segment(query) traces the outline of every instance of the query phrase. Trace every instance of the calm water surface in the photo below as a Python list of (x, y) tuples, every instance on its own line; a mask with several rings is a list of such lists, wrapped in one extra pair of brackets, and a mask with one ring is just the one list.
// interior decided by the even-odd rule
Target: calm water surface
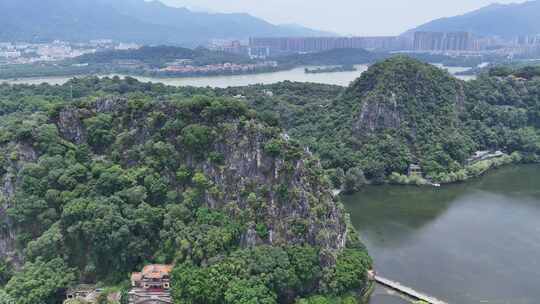
[[(369, 67), (366, 65), (357, 65), (357, 71), (351, 71), (332, 73), (325, 73), (309, 74), (305, 73), (305, 67), (301, 67), (285, 71), (246, 75), (219, 76), (197, 77), (169, 78), (159, 78), (135, 76), (139, 81), (148, 82), (163, 83), (167, 85), (178, 86), (211, 87), (222, 88), (240, 86), (245, 86), (255, 84), (271, 84), (287, 80), (292, 81), (320, 83), (347, 86), (354, 80), (360, 76)], [(39, 84), (45, 82), (51, 84), (62, 84), (74, 77), (42, 77), (38, 78), (24, 78), (13, 80), (0, 80), (0, 82), (5, 82), (17, 84)]]
[[(468, 183), (435, 188), (397, 187), (384, 186), (378, 187), (368, 187), (362, 192), (344, 198), (354, 224), (359, 230), (374, 259), (377, 271), (383, 276), (452, 303), (461, 304), (494, 303), (529, 304), (540, 304), (540, 165), (529, 165), (504, 168), (493, 172), (482, 178)], [(399, 304), (404, 302), (379, 287), (370, 304)]]
[[(308, 82), (347, 86), (369, 68), (367, 65), (356, 65), (357, 71), (350, 71), (331, 73), (327, 73), (305, 74), (305, 67), (300, 67), (291, 70), (267, 73), (247, 75), (221, 76), (174, 78), (133, 77), (141, 81), (146, 82), (163, 83), (167, 85), (178, 86), (210, 87), (221, 88), (259, 84), (271, 84), (287, 80), (299, 82)], [(6, 80), (0, 80), (0, 83), (5, 82), (15, 84), (39, 84), (43, 83), (56, 84), (62, 84), (74, 77), (53, 77), (25, 78)], [(452, 73), (462, 71), (467, 68), (453, 68), (446, 68)], [(316, 68), (311, 66), (307, 68)], [(105, 75), (109, 77), (114, 75)]]

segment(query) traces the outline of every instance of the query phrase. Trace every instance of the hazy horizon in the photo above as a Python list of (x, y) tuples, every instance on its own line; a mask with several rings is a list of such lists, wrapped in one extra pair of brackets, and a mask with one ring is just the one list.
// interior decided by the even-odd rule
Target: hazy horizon
[(527, 1), (505, 0), (498, 1), (488, 0), (455, 0), (451, 2), (444, 0), (411, 0), (407, 1), (383, 0), (374, 1), (360, 0), (335, 0), (330, 10), (328, 1), (318, 0), (274, 0), (270, 3), (248, 0), (229, 0), (225, 1), (211, 0), (159, 0), (169, 5), (193, 7), (199, 9), (204, 9), (215, 12), (240, 13), (247, 13), (264, 19), (275, 24), (286, 24), (293, 23), (316, 29), (328, 31), (346, 35), (366, 35), (370, 36), (385, 35), (397, 35), (417, 26), (435, 19), (463, 14), (480, 8), (493, 3), (507, 4), (512, 3), (522, 3)]

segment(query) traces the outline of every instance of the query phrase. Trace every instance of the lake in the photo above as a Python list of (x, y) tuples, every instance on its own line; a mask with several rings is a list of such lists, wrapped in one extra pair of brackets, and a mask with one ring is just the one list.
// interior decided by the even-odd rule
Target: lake
[[(304, 72), (305, 68), (317, 68), (313, 66), (300, 67), (290, 70), (266, 73), (245, 75), (221, 76), (174, 78), (133, 77), (141, 81), (146, 82), (163, 83), (167, 85), (176, 86), (211, 87), (221, 88), (259, 84), (271, 84), (283, 81), (308, 82), (347, 86), (369, 68), (367, 65), (356, 65), (357, 71), (350, 71), (330, 73), (324, 73), (308, 74)], [(74, 77), (51, 77), (25, 78), (6, 80), (0, 80), (0, 83), (5, 82), (15, 84), (40, 84), (44, 82), (51, 84), (62, 84)], [(467, 68), (452, 67), (447, 69), (452, 73), (463, 71)], [(467, 80), (471, 77), (463, 77)]]
[[(539, 304), (540, 293), (540, 165), (508, 167), (492, 172), (484, 177), (466, 183), (433, 188), (386, 186), (369, 186), (359, 193), (344, 197), (346, 206), (351, 215), (352, 222), (359, 231), (375, 262), (375, 267), (380, 275), (451, 303), (462, 304), (492, 303)], [(378, 287), (370, 304), (400, 304), (406, 302), (387, 293), (385, 289)]]

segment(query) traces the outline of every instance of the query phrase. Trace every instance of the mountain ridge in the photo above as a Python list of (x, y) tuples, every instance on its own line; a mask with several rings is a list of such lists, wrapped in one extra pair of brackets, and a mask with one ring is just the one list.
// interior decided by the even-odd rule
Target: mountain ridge
[(481, 36), (498, 36), (508, 38), (523, 35), (529, 35), (540, 34), (540, 1), (535, 0), (522, 3), (501, 4), (495, 3), (464, 14), (451, 17), (440, 18), (421, 25), (404, 33), (403, 35), (411, 35), (417, 31), (436, 31), (441, 32), (466, 31)]
[[(133, 79), (115, 77), (101, 80), (97, 78), (75, 79), (69, 84), (53, 89), (57, 98), (47, 112), (15, 112), (0, 119), (0, 205), (4, 233), (0, 235), (0, 264), (14, 268), (12, 272), (0, 271), (8, 298), (17, 304), (60, 303), (65, 289), (80, 283), (101, 283), (120, 287), (125, 295), (130, 288), (127, 274), (149, 263), (175, 264), (171, 280), (171, 294), (176, 303), (241, 303), (224, 299), (249, 296), (251, 303), (295, 303), (298, 298), (318, 295), (347, 297), (349, 293), (366, 287), (371, 262), (343, 206), (334, 196), (318, 159), (278, 128), (268, 124), (242, 100), (201, 94), (205, 89), (180, 89), (173, 96), (165, 92), (176, 89), (158, 84), (142, 84)], [(57, 103), (68, 86), (80, 99)], [(40, 95), (38, 86), (29, 90)], [(231, 265), (246, 265), (240, 268)]]
[(50, 41), (54, 40), (85, 41), (96, 39), (109, 39), (146, 44), (172, 44), (192, 47), (206, 43), (213, 39), (246, 39), (252, 36), (319, 35), (323, 32), (302, 28), (293, 28), (273, 24), (245, 13), (217, 13), (195, 12), (187, 9), (168, 6), (161, 2), (155, 1), (148, 2), (143, 0), (121, 0), (107, 1), (75, 0), (67, 2), (59, 0), (48, 0), (44, 1), (30, 0), (23, 2), (12, 0), (6, 0), (0, 3), (0, 11), (8, 12), (7, 16), (0, 21), (0, 27), (11, 30), (0, 32), (0, 40), (11, 41)]

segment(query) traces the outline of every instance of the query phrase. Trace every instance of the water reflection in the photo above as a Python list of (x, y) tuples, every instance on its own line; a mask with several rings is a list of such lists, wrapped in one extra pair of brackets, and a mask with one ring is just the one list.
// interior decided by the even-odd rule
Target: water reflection
[(453, 303), (467, 304), (472, 303), (513, 303), (536, 304), (540, 298), (540, 290), (537, 286), (540, 282), (540, 233), (540, 166), (518, 166), (499, 170), (473, 182), (434, 189), (407, 187), (372, 187), (345, 199), (353, 223), (361, 232), (366, 244), (375, 260), (376, 269), (385, 276)]

